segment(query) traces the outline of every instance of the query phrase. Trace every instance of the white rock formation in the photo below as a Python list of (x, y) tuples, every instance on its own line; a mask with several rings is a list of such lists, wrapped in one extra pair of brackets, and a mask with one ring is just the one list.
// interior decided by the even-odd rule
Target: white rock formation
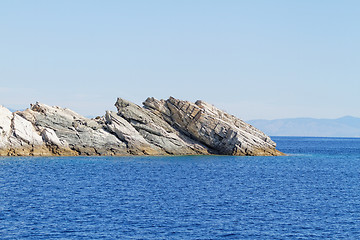
[(119, 112), (107, 111), (104, 117), (98, 117), (94, 119), (88, 119), (69, 109), (37, 103), (25, 111), (13, 113), (0, 105), (0, 156), (16, 156), (87, 155), (170, 155), (215, 154), (238, 155), (283, 155), (275, 149), (276, 145), (268, 136), (250, 125), (233, 116), (226, 113), (207, 103), (200, 101), (193, 103), (172, 98), (165, 100), (157, 100), (149, 97), (144, 103), (144, 108), (130, 102), (119, 98), (115, 105)]

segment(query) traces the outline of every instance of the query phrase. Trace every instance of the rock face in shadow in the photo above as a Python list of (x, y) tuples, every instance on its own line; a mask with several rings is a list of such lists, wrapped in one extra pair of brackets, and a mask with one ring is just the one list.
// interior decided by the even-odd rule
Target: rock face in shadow
[(118, 112), (106, 111), (105, 116), (92, 119), (85, 118), (69, 109), (37, 103), (24, 111), (12, 112), (0, 105), (0, 156), (66, 156), (89, 155), (93, 156), (153, 155), (207, 155), (211, 154), (232, 155), (262, 155), (266, 156), (283, 154), (275, 149), (276, 145), (268, 136), (250, 125), (233, 116), (226, 113), (207, 103), (200, 101), (194, 103), (183, 101), (171, 97), (167, 100), (157, 100), (153, 98), (147, 98), (142, 107), (120, 98), (115, 103)]

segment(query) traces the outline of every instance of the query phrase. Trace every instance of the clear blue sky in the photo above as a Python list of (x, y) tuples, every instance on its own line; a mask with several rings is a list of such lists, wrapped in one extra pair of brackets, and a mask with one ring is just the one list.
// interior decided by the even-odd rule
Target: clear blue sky
[(267, 119), (297, 117), (335, 118), (347, 115), (360, 116), (360, 1), (336, 0), (260, 1), (222, 0), (140, 1), (136, 0), (120, 1), (61, 0), (55, 1), (33, 1), (1, 0), (0, 8), (0, 104), (17, 109), (25, 108), (36, 101), (70, 108), (84, 115), (102, 115), (106, 109), (114, 110), (114, 102), (119, 96), (139, 104), (150, 95), (158, 99), (172, 97), (193, 101), (200, 99), (207, 101), (245, 120), (261, 118)]

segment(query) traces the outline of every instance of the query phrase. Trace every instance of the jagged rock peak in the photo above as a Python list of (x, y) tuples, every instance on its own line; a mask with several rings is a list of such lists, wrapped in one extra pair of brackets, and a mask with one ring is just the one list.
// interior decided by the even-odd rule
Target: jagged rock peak
[(260, 131), (232, 115), (220, 110), (214, 106), (200, 100), (193, 103), (171, 97), (166, 100), (158, 100), (154, 98), (147, 98), (141, 107), (124, 99), (118, 98), (115, 104), (117, 112), (107, 111), (104, 116), (93, 119), (88, 119), (69, 109), (55, 106), (50, 106), (37, 102), (28, 109), (13, 113), (4, 107), (0, 105), (0, 156), (48, 156), (87, 155), (192, 155), (200, 154), (249, 155), (283, 155), (275, 149), (276, 145), (270, 138)]
[(171, 97), (166, 100), (157, 100), (153, 98), (149, 98), (144, 102), (144, 106), (160, 116), (172, 126), (194, 139), (215, 150), (220, 154), (231, 155), (281, 155), (281, 153), (275, 149), (276, 145), (270, 138), (259, 130), (232, 115), (220, 110), (214, 106), (203, 101), (198, 100), (194, 103), (177, 99)]

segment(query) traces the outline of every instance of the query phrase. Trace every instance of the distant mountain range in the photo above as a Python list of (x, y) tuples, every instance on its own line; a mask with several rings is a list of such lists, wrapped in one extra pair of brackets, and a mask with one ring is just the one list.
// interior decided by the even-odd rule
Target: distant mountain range
[(360, 137), (360, 118), (350, 116), (346, 116), (341, 118), (335, 119), (325, 119), (303, 118), (275, 119), (277, 120), (254, 120), (246, 121), (260, 130), (271, 136), (304, 136), (327, 137)]

